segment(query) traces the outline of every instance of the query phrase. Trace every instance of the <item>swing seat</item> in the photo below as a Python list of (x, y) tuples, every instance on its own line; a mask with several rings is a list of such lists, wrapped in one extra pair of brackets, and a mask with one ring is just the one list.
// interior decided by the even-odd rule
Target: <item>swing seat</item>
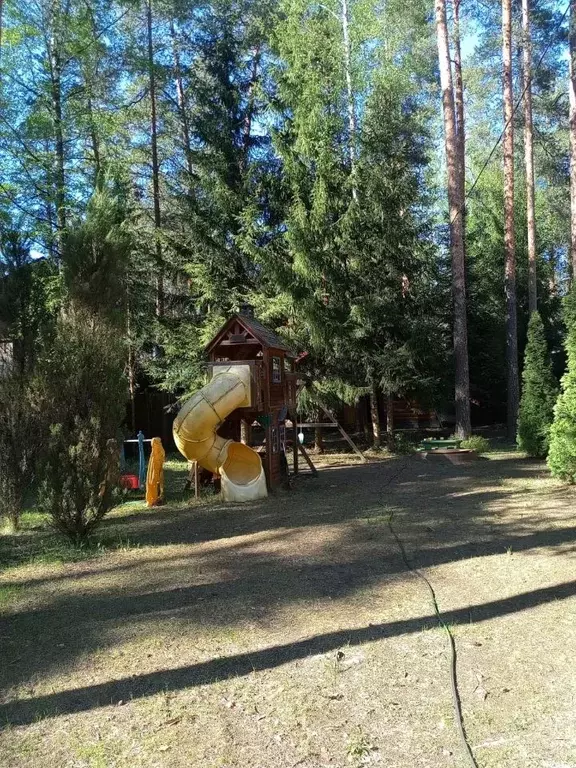
[(127, 490), (139, 490), (139, 481), (138, 476), (131, 474), (125, 474), (120, 476), (120, 486)]

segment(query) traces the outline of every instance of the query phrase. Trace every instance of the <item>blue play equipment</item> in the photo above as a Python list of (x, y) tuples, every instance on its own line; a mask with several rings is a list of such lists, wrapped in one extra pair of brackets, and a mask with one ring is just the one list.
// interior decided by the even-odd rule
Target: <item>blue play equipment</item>
[(146, 464), (144, 450), (144, 445), (145, 439), (143, 431), (139, 431), (137, 436), (139, 451), (139, 470), (138, 474), (139, 480), (139, 488), (142, 489), (144, 488), (146, 476)]
[[(128, 443), (138, 443), (139, 464), (138, 471), (138, 486), (141, 491), (145, 487), (147, 466), (146, 465), (146, 460), (144, 448), (144, 442), (151, 442), (151, 439), (146, 439), (143, 432), (139, 431), (136, 439), (128, 439), (124, 441), (124, 444)], [(121, 459), (125, 464), (124, 445), (122, 447), (122, 455)]]

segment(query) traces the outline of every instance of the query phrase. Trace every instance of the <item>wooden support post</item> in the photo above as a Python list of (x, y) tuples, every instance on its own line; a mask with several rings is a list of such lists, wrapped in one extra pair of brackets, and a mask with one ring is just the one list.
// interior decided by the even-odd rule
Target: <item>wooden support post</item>
[(394, 432), (394, 398), (392, 394), (387, 394), (386, 421), (387, 443), (388, 450), (393, 451), (395, 439)]
[(316, 476), (319, 474), (303, 445), (298, 442), (298, 448), (304, 457), (313, 475)]
[(322, 407), (323, 412), (333, 421), (333, 425), (336, 426), (346, 441), (361, 460), (364, 464), (366, 462), (366, 458), (357, 447), (349, 436), (345, 431), (342, 426), (338, 423), (333, 414), (326, 408)]
[(194, 488), (194, 495), (195, 499), (199, 499), (200, 493), (200, 483), (199, 481), (200, 471), (198, 462), (194, 460), (188, 462), (189, 469), (188, 480), (186, 486), (186, 490)]
[(299, 446), (298, 433), (297, 421), (295, 418), (293, 421), (293, 469), (294, 475), (298, 475), (298, 444)]
[(251, 423), (245, 419), (242, 419), (240, 423), (240, 442), (246, 445), (250, 446), (252, 441), (251, 433), (252, 429), (251, 427)]
[[(273, 462), (273, 452), (272, 429), (271, 423), (266, 428), (265, 434), (266, 436), (266, 462), (267, 472), (268, 490), (272, 490)], [(272, 415), (271, 417), (271, 421), (272, 423)]]

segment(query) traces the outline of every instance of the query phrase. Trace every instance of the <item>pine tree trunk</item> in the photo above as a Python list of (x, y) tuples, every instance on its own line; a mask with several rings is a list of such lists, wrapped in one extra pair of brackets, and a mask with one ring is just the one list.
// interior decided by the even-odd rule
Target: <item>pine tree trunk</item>
[(321, 426), (315, 426), (315, 438), (314, 451), (319, 454), (323, 453), (324, 449), (323, 436), (323, 430)]
[(394, 430), (394, 398), (392, 394), (388, 394), (387, 397), (386, 416), (387, 415), (386, 421), (387, 445), (389, 450), (393, 451), (395, 447)]
[(65, 158), (61, 79), (62, 73), (62, 66), (59, 35), (58, 30), (61, 22), (58, 17), (59, 10), (55, 1), (52, 5), (52, 30), (49, 42), (50, 76), (50, 81), (55, 150), (55, 170), (54, 177), (55, 183), (56, 235), (57, 257), (61, 261), (63, 255), (66, 224), (65, 173)]
[(127, 359), (127, 375), (129, 388), (131, 419), (131, 431), (134, 436), (136, 433), (136, 405), (135, 401), (136, 389), (136, 381), (135, 358), (132, 330), (132, 319), (131, 308), (129, 299), (127, 299), (126, 310), (126, 337), (128, 358)]
[(349, 32), (349, 17), (348, 0), (341, 0), (341, 20), (343, 39), (344, 61), (347, 95), (348, 125), (349, 132), (348, 143), (348, 147), (350, 163), (350, 170), (352, 178), (352, 196), (354, 201), (357, 202), (356, 171), (356, 137), (357, 133), (356, 118), (356, 114), (352, 82), (351, 65), (351, 46)]
[[(460, 13), (461, 0), (453, 0), (454, 20), (453, 36), (454, 44), (454, 74), (455, 108), (457, 142), (459, 174), (459, 203), (464, 229), (465, 227), (465, 135), (464, 102), (460, 26)], [(465, 242), (464, 244), (464, 256), (465, 254)]]
[(548, 283), (551, 296), (558, 296), (558, 260), (556, 251), (556, 247), (551, 247), (549, 256), (550, 274), (549, 282)]
[[(93, 95), (93, 87), (94, 83), (98, 78), (98, 72), (97, 67), (92, 73), (87, 68), (83, 68), (84, 87), (87, 95), (87, 105), (88, 121), (94, 164), (94, 188), (97, 185), (101, 170), (102, 165), (101, 161), (100, 142), (96, 121), (94, 118)], [(90, 16), (90, 23), (92, 38), (92, 42), (96, 42), (99, 37), (95, 14), (95, 9), (88, 5), (87, 10)]]
[(359, 398), (355, 406), (355, 432), (358, 436), (362, 433), (363, 429), (363, 421), (361, 408), (363, 404), (362, 399), (363, 398)]
[(193, 158), (191, 145), (188, 106), (183, 82), (180, 55), (180, 49), (173, 20), (171, 21), (170, 30), (174, 62), (174, 69), (176, 86), (177, 100), (184, 153), (189, 180), (189, 190), (191, 196), (193, 187), (192, 181), (194, 177)]
[(470, 411), (468, 347), (466, 307), (466, 291), (464, 245), (464, 213), (460, 194), (461, 178), (456, 127), (454, 96), (450, 56), (445, 0), (435, 0), (435, 10), (444, 124), (447, 171), (450, 230), (450, 245), (452, 268), (452, 281), (454, 324), (455, 387), (456, 433), (461, 438), (469, 436), (471, 431)]
[(88, 98), (87, 107), (90, 129), (90, 139), (92, 146), (92, 150), (94, 161), (94, 187), (97, 183), (100, 175), (101, 166), (100, 143), (94, 118), (92, 102), (91, 98)]
[[(58, 250), (56, 234), (56, 227), (53, 201), (50, 196), (47, 196), (44, 202), (44, 214), (48, 228), (47, 239), (47, 245), (50, 257), (54, 263), (58, 263)], [(50, 190), (53, 186), (52, 172), (50, 168), (46, 168), (46, 188)], [(46, 155), (50, 150), (45, 147)]]
[[(454, 52), (454, 107), (456, 127), (456, 139), (458, 178), (458, 199), (457, 204), (462, 230), (462, 257), (463, 269), (465, 273), (466, 249), (465, 237), (466, 217), (466, 177), (465, 154), (466, 149), (465, 132), (464, 95), (461, 48), (460, 15), (461, 0), (453, 0), (453, 30)], [(466, 324), (466, 290), (464, 273), (463, 297), (464, 305), (464, 321)], [(466, 352), (467, 376), (469, 381), (467, 342), (467, 323), (466, 325)], [(464, 437), (464, 430), (457, 427), (456, 432)], [(466, 419), (470, 421), (469, 405)], [(467, 428), (471, 433), (471, 424)], [(468, 400), (469, 398), (469, 383), (468, 385)]]
[(154, 215), (156, 270), (156, 317), (161, 318), (164, 314), (164, 275), (162, 247), (160, 242), (161, 216), (159, 182), (159, 169), (157, 135), (156, 83), (154, 62), (153, 45), (152, 4), (153, 0), (147, 0), (147, 31), (150, 107), (151, 148), (152, 162), (153, 202)]
[(370, 411), (372, 426), (372, 445), (375, 450), (379, 450), (381, 447), (381, 427), (379, 414), (378, 397), (378, 386), (372, 381), (370, 392)]
[(260, 48), (258, 47), (254, 53), (252, 63), (252, 68), (250, 80), (248, 87), (247, 104), (243, 126), (242, 145), (242, 173), (244, 173), (248, 165), (252, 131), (252, 126), (254, 113), (255, 93), (258, 78), (260, 59)]
[(569, 46), (570, 56), (569, 60), (570, 76), (569, 90), (570, 104), (569, 122), (570, 128), (570, 198), (571, 202), (570, 243), (570, 258), (572, 270), (572, 279), (576, 279), (576, 0), (571, 0), (570, 7), (569, 38)]
[(530, 314), (537, 310), (537, 283), (536, 260), (535, 217), (535, 202), (533, 139), (532, 93), (532, 60), (529, 0), (522, 0), (523, 61), (523, 85), (524, 95), (523, 99), (524, 113), (524, 144), (526, 187), (527, 215), (528, 276), (528, 297)]
[(509, 440), (515, 440), (519, 395), (517, 333), (516, 282), (515, 239), (514, 226), (514, 143), (512, 69), (512, 35), (511, 0), (502, 0), (503, 70), (504, 139), (503, 143), (504, 161), (504, 235), (505, 269), (506, 322), (507, 396), (507, 431)]
[(364, 413), (364, 419), (363, 426), (364, 438), (367, 445), (370, 445), (372, 441), (372, 436), (370, 420), (368, 413)]

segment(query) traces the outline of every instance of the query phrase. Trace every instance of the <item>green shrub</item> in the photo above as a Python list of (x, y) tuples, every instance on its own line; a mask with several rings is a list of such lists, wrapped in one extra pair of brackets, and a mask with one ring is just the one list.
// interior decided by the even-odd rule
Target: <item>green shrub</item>
[(573, 284), (571, 291), (565, 302), (565, 318), (568, 328), (568, 332), (565, 345), (568, 355), (568, 368), (561, 381), (561, 391), (554, 409), (554, 419), (550, 432), (550, 444), (547, 462), (552, 474), (565, 481), (572, 483), (576, 482), (576, 314), (572, 311), (576, 303), (576, 284)]
[(59, 320), (56, 337), (40, 363), (40, 381), (42, 404), (50, 425), (42, 466), (39, 502), (41, 509), (50, 515), (54, 527), (77, 544), (86, 539), (116, 502), (119, 476), (119, 449), (115, 438), (125, 414), (126, 385), (123, 373), (123, 351), (116, 331), (103, 320), (86, 313), (71, 312)]
[(554, 417), (554, 407), (558, 392), (557, 382), (553, 374), (543, 324), (539, 314), (534, 311), (529, 321), (527, 341), (522, 376), (522, 396), (519, 409), (517, 441), (519, 449), (536, 458), (544, 458), (548, 452), (550, 428)]
[(480, 435), (473, 435), (467, 439), (462, 441), (460, 447), (464, 449), (473, 450), (479, 454), (487, 453), (490, 449), (490, 445), (489, 440), (484, 437)]
[(402, 455), (408, 455), (414, 453), (416, 449), (415, 445), (402, 433), (395, 433), (394, 437), (393, 452)]
[(25, 496), (34, 478), (38, 447), (42, 442), (42, 433), (41, 420), (29, 378), (0, 363), (0, 517), (6, 518), (14, 530), (18, 529)]

